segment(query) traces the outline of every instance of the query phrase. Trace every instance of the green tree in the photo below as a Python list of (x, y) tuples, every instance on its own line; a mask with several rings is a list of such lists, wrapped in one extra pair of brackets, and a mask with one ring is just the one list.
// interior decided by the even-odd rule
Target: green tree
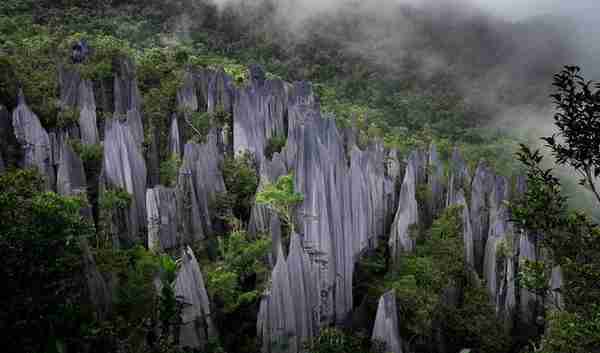
[(277, 181), (274, 184), (268, 183), (257, 193), (256, 198), (257, 204), (265, 205), (279, 216), (284, 223), (290, 228), (290, 234), (294, 232), (293, 212), (295, 207), (304, 200), (304, 196), (302, 194), (295, 191), (294, 182), (294, 176), (290, 174), (279, 177)]
[(0, 278), (5, 287), (0, 296), (0, 326), (4, 332), (2, 342), (4, 351), (42, 352), (48, 349), (52, 351), (64, 345), (75, 345), (80, 342), (82, 321), (85, 317), (83, 307), (85, 300), (85, 280), (80, 245), (80, 240), (92, 235), (93, 229), (80, 213), (83, 201), (77, 198), (63, 197), (54, 193), (42, 191), (42, 180), (36, 172), (29, 170), (19, 170), (0, 175), (0, 257), (1, 261)]

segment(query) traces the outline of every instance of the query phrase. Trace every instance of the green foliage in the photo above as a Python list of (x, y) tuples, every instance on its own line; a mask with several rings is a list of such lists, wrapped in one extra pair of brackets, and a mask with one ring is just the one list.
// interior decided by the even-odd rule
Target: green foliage
[(548, 317), (549, 325), (548, 330), (541, 341), (540, 348), (535, 352), (544, 353), (555, 353), (559, 352), (578, 353), (584, 353), (593, 352), (597, 349), (600, 342), (600, 306), (596, 304), (588, 306), (586, 315), (575, 312), (556, 310), (552, 311)]
[(586, 81), (580, 74), (580, 68), (575, 66), (567, 66), (559, 73), (555, 75), (553, 84), (557, 91), (552, 96), (557, 112), (554, 117), (555, 123), (559, 132), (549, 137), (542, 138), (551, 150), (558, 165), (570, 165), (581, 177), (580, 184), (589, 188), (600, 203), (600, 195), (596, 189), (596, 179), (600, 174), (600, 150), (598, 146), (600, 141), (600, 84), (592, 81)]
[(537, 261), (526, 259), (519, 264), (519, 272), (517, 276), (517, 279), (520, 286), (537, 295), (543, 296), (548, 295), (551, 272), (551, 268), (546, 261)]
[(186, 115), (185, 119), (188, 124), (192, 129), (194, 133), (192, 138), (194, 142), (199, 143), (205, 143), (208, 135), (212, 126), (211, 122), (212, 118), (210, 113), (206, 112), (191, 112), (189, 117)]
[(269, 138), (266, 145), (264, 153), (265, 155), (269, 160), (272, 159), (273, 154), (277, 152), (277, 153), (281, 152), (287, 141), (287, 138), (284, 136), (274, 136), (270, 138)]
[(263, 260), (270, 249), (270, 240), (265, 238), (251, 239), (244, 231), (236, 230), (226, 237), (219, 239), (218, 251), (219, 251), (218, 261), (210, 266), (207, 272), (207, 287), (211, 296), (221, 305), (224, 313), (231, 313), (237, 310), (241, 306), (256, 302), (262, 290), (260, 283), (244, 288), (244, 284), (252, 278), (262, 280), (263, 285), (268, 271)]
[[(435, 329), (441, 329), (445, 341), (456, 350), (465, 347), (470, 347), (483, 352), (507, 352), (510, 341), (496, 317), (494, 308), (490, 303), (490, 299), (484, 287), (472, 280), (471, 274), (465, 262), (462, 234), (462, 206), (453, 206), (446, 209), (432, 225), (423, 238), (418, 241), (415, 253), (402, 257), (399, 262), (384, 278), (383, 282), (375, 284), (380, 288), (380, 293), (394, 288), (397, 299), (402, 337), (415, 337), (416, 349), (431, 350), (426, 344), (436, 340)], [(446, 292), (451, 289), (464, 293), (455, 304), (446, 303), (443, 299)], [(478, 317), (477, 322), (472, 317)]]
[(160, 183), (168, 187), (173, 186), (176, 184), (179, 171), (182, 162), (178, 155), (173, 154), (168, 160), (161, 162), (160, 168)]
[(294, 231), (293, 216), (294, 207), (303, 201), (304, 197), (302, 194), (295, 191), (294, 182), (294, 176), (290, 174), (279, 177), (275, 184), (266, 183), (261, 191), (260, 189), (256, 196), (256, 200), (257, 204), (265, 205), (279, 216), (284, 221), (286, 225), (290, 227), (291, 233)]
[(334, 328), (323, 328), (318, 336), (305, 343), (304, 347), (307, 353), (345, 353), (349, 352), (364, 353), (382, 353), (386, 352), (385, 343), (377, 341), (372, 341), (370, 336), (363, 333), (353, 333), (347, 332)]
[(76, 139), (70, 139), (69, 143), (73, 149), (79, 156), (81, 158), (85, 165), (90, 165), (97, 164), (101, 162), (103, 158), (103, 146), (100, 144), (83, 144), (80, 140)]
[(248, 221), (250, 217), (250, 213), (253, 205), (253, 199), (258, 186), (258, 176), (256, 170), (254, 158), (251, 153), (247, 152), (235, 157), (228, 156), (224, 159), (222, 167), (223, 176), (226, 188), (231, 198), (231, 204), (234, 216), (243, 221)]
[(109, 210), (114, 209), (127, 209), (131, 202), (131, 195), (127, 191), (120, 189), (109, 189), (102, 193), (100, 198), (99, 205), (101, 209)]
[(2, 263), (0, 277), (5, 285), (1, 298), (0, 320), (6, 333), (2, 342), (5, 351), (43, 351), (46, 345), (60, 342), (76, 345), (79, 341), (81, 333), (81, 323), (86, 317), (83, 305), (85, 301), (85, 279), (80, 245), (80, 241), (91, 235), (94, 228), (80, 216), (81, 199), (65, 197), (42, 191), (42, 180), (36, 172), (28, 170), (17, 170), (0, 175), (0, 256)]

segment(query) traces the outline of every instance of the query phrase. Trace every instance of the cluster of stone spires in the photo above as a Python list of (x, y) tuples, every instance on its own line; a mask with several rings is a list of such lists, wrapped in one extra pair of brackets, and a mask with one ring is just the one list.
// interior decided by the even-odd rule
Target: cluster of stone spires
[[(211, 319), (210, 304), (198, 262), (188, 244), (213, 236), (219, 230), (211, 200), (226, 189), (220, 166), (226, 151), (251, 152), (257, 161), (261, 186), (293, 171), (296, 189), (305, 196), (295, 215), (296, 233), (290, 235), (289, 249), (284, 249), (279, 218), (263, 206), (254, 205), (248, 227), (251, 233), (270, 233), (273, 238), (271, 285), (261, 300), (257, 326), (266, 353), (284, 345), (289, 352), (301, 352), (303, 342), (318, 334), (320, 328), (329, 325), (344, 325), (351, 318), (353, 307), (352, 282), (355, 264), (364, 252), (387, 240), (393, 259), (414, 250), (414, 240), (410, 235), (411, 227), (422, 220), (416, 194), (419, 185), (427, 185), (431, 191), (431, 204), (425, 205), (433, 217), (450, 205), (461, 205), (466, 259), (475, 276), (484, 280), (500, 317), (510, 326), (516, 313), (529, 322), (535, 321), (534, 303), (540, 299), (515, 284), (520, 259), (539, 259), (533, 237), (513, 227), (505, 201), (512, 197), (508, 178), (494, 174), (484, 163), (479, 163), (473, 176), (457, 149), (453, 151), (447, 173), (434, 144), (428, 151), (415, 150), (404, 160), (399, 160), (397, 151), (384, 148), (382, 142), (372, 141), (363, 150), (357, 146), (357, 129), (338, 128), (333, 118), (324, 116), (308, 82), (288, 83), (278, 79), (268, 80), (260, 67), (252, 65), (249, 84), (239, 89), (224, 71), (202, 70), (187, 72), (177, 96), (179, 108), (184, 112), (225, 110), (233, 116), (233, 141), (220, 129), (213, 129), (203, 144), (183, 140), (186, 118), (173, 114), (169, 131), (169, 152), (182, 160), (175, 188), (158, 185), (158, 150), (143, 151), (144, 121), (141, 112), (142, 103), (132, 63), (122, 59), (115, 75), (112, 100), (114, 116), (99, 129), (93, 83), (73, 71), (60, 70), (61, 106), (79, 110), (79, 122), (74, 126), (47, 132), (21, 95), (11, 120), (5, 107), (0, 106), (0, 139), (16, 141), (21, 150), (19, 166), (37, 168), (45, 178), (47, 189), (66, 195), (85, 194), (87, 187), (83, 163), (67, 140), (76, 139), (87, 145), (102, 143), (104, 151), (99, 183), (101, 192), (117, 187), (132, 195), (129, 208), (112, 219), (119, 231), (112, 240), (113, 246), (124, 247), (143, 242), (151, 249), (164, 250), (181, 249), (182, 265), (175, 284), (176, 293), (186, 301), (180, 340), (183, 346), (201, 347), (217, 333)], [(394, 353), (407, 348), (399, 334), (394, 292), (387, 292), (380, 300), (372, 338), (383, 340)], [(91, 255), (87, 251), (86, 264), (90, 294), (102, 314), (110, 310), (110, 287), (97, 270)], [(287, 135), (287, 145), (270, 159), (264, 154), (269, 138)], [(560, 269), (555, 269), (552, 278), (552, 289), (561, 285)], [(0, 143), (0, 172), (4, 171), (7, 152)], [(497, 248), (509, 246), (509, 256), (500, 256)], [(524, 180), (518, 179), (515, 192), (523, 192)]]

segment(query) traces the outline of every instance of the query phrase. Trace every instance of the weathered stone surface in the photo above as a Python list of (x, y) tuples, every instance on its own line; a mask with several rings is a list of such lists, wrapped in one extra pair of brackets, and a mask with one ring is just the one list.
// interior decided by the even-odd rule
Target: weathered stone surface
[(515, 243), (515, 239), (512, 225), (509, 221), (509, 213), (506, 205), (503, 201), (508, 200), (508, 182), (505, 177), (500, 176), (496, 177), (489, 203), (490, 207), (490, 225), (485, 254), (484, 263), (484, 277), (489, 292), (494, 299), (496, 306), (496, 311), (504, 318), (507, 323), (513, 320), (511, 316), (516, 305), (515, 290), (515, 270), (514, 255), (516, 254)]
[(108, 188), (117, 187), (126, 191), (132, 196), (131, 202), (128, 214), (129, 228), (127, 234), (120, 234), (121, 240), (127, 244), (135, 243), (140, 241), (140, 234), (144, 234), (147, 222), (146, 209), (146, 188), (147, 174), (145, 162), (131, 133), (128, 125), (117, 120), (113, 119), (106, 124), (104, 147), (103, 171), (106, 182)]
[[(538, 302), (537, 296), (529, 290), (524, 288), (520, 288), (519, 299), (520, 297), (520, 303), (519, 307), (521, 320), (531, 325), (535, 324), (536, 314), (535, 308)], [(519, 248), (518, 265), (522, 264), (524, 260), (535, 261), (539, 258), (535, 246), (535, 238), (523, 231), (519, 235)]]
[(206, 72), (209, 80), (208, 82), (206, 94), (207, 110), (209, 112), (214, 112), (220, 110), (230, 113), (233, 111), (235, 89), (233, 80), (225, 73), (223, 69), (221, 69), (216, 72)]
[(488, 201), (493, 188), (495, 178), (485, 163), (479, 163), (476, 170), (471, 189), (471, 218), (473, 235), (475, 267), (478, 272), (482, 275), (485, 250), (485, 246), (489, 230), (489, 220), (490, 214), (489, 212)]
[[(287, 170), (283, 156), (279, 153), (274, 153), (271, 161), (264, 159), (260, 162), (259, 175), (260, 179), (259, 180), (258, 190), (264, 188), (267, 184), (276, 182), (280, 176), (287, 174)], [(252, 209), (248, 228), (250, 234), (255, 235), (262, 233), (267, 233), (275, 227), (271, 222), (273, 215), (271, 211), (265, 206), (255, 204)], [(273, 256), (276, 257), (277, 248), (273, 237)]]
[(450, 176), (448, 186), (447, 204), (451, 204), (451, 200), (455, 200), (457, 192), (462, 189), (463, 191), (468, 190), (471, 184), (471, 177), (467, 165), (462, 156), (458, 148), (454, 147), (450, 163)]
[(44, 177), (46, 189), (53, 189), (55, 185), (55, 176), (52, 164), (52, 154), (50, 138), (48, 134), (41, 124), (39, 119), (27, 105), (24, 97), (21, 91), (19, 95), (17, 108), (13, 111), (12, 118), (12, 123), (16, 138), (21, 148), (23, 157), (23, 167), (37, 168), (40, 173)]
[(97, 144), (99, 141), (99, 136), (97, 124), (95, 99), (94, 94), (93, 83), (89, 80), (82, 79), (81, 75), (77, 71), (60, 68), (59, 74), (61, 105), (66, 108), (75, 109), (79, 112), (79, 130), (82, 143), (87, 144)]
[(192, 249), (188, 246), (182, 251), (181, 266), (176, 278), (175, 285), (175, 295), (181, 298), (184, 304), (183, 311), (181, 316), (180, 343), (183, 347), (197, 348), (203, 349), (210, 338), (217, 335), (216, 329), (212, 321), (211, 314), (210, 305), (201, 270)]
[(217, 145), (217, 138), (214, 132), (209, 135), (206, 143), (201, 145), (190, 143), (186, 143), (182, 165), (179, 174), (178, 188), (179, 208), (184, 228), (184, 241), (201, 240), (214, 233), (215, 207), (212, 207), (217, 195), (226, 191), (221, 169), (222, 156)]
[(67, 143), (63, 143), (60, 163), (59, 164), (57, 175), (57, 192), (62, 195), (73, 196), (83, 194), (87, 192), (87, 186), (83, 163), (78, 155), (73, 150), (71, 146)]
[(552, 271), (550, 282), (550, 291), (549, 298), (555, 307), (560, 308), (564, 308), (564, 300), (560, 290), (563, 285), (564, 280), (563, 279), (563, 272), (560, 266), (555, 266)]
[(180, 132), (178, 120), (176, 114), (172, 114), (171, 123), (169, 135), (169, 155), (173, 156), (177, 156), (178, 158), (182, 158), (182, 140), (180, 136)]
[(298, 334), (294, 306), (298, 304), (294, 300), (294, 294), (299, 294), (292, 291), (290, 280), (290, 275), (283, 251), (280, 247), (277, 262), (272, 272), (271, 279), (271, 288), (265, 293), (260, 305), (257, 324), (258, 335), (262, 340), (262, 351), (267, 353), (276, 352), (285, 352), (293, 353), (298, 352)]
[(121, 59), (119, 63), (118, 71), (114, 80), (114, 101), (115, 117), (126, 121), (132, 136), (135, 141), (137, 146), (141, 146), (144, 141), (144, 133), (141, 113), (141, 95), (138, 88), (134, 65), (129, 59)]
[(431, 203), (430, 208), (431, 216), (435, 218), (441, 209), (449, 203), (444, 201), (445, 191), (446, 193), (444, 182), (444, 168), (439, 154), (435, 145), (432, 142), (429, 152), (429, 159), (428, 163), (429, 167), (429, 185), (431, 192)]
[(4, 161), (2, 155), (1, 150), (0, 152), (0, 173), (3, 173), (5, 170), (6, 169)]
[(416, 191), (418, 178), (417, 173), (419, 169), (419, 158), (417, 153), (413, 152), (408, 159), (408, 162), (400, 193), (397, 213), (392, 228), (389, 244), (393, 258), (397, 259), (402, 252), (409, 252), (414, 250), (414, 240), (410, 234), (411, 226), (418, 224), (418, 205), (416, 199)]
[(152, 189), (148, 189), (146, 195), (146, 205), (148, 216), (148, 238), (147, 245), (148, 249), (162, 251), (176, 248), (181, 242), (181, 238), (178, 232), (178, 224), (176, 192), (174, 188), (167, 188), (159, 185)]
[(294, 307), (294, 315), (296, 319), (296, 335), (300, 343), (314, 336), (317, 332), (318, 327), (315, 318), (314, 311), (319, 303), (317, 289), (312, 281), (311, 266), (309, 255), (305, 252), (298, 234), (292, 234), (290, 244), (289, 255), (287, 260), (290, 279), (290, 286), (293, 298)]
[(382, 342), (386, 344), (385, 352), (396, 353), (402, 353), (402, 343), (399, 333), (396, 299), (393, 289), (392, 291), (387, 292), (380, 298), (379, 302), (374, 326), (373, 328), (372, 339)]
[(246, 151), (253, 153), (258, 161), (264, 160), (264, 152), (269, 138), (276, 136), (284, 136), (285, 132), (284, 128), (285, 126), (284, 118), (287, 110), (287, 98), (284, 87), (284, 83), (280, 80), (253, 80), (249, 86), (236, 90), (233, 109), (234, 118), (233, 134), (234, 152), (239, 153)]
[(178, 90), (177, 95), (178, 108), (191, 111), (198, 111), (199, 107), (199, 103), (196, 89), (195, 78), (192, 72), (186, 72), (184, 75), (182, 87)]
[(464, 190), (460, 189), (453, 193), (454, 199), (449, 201), (451, 205), (455, 205), (462, 206), (462, 215), (463, 235), (465, 255), (465, 262), (474, 269), (473, 237), (469, 208), (463, 191)]

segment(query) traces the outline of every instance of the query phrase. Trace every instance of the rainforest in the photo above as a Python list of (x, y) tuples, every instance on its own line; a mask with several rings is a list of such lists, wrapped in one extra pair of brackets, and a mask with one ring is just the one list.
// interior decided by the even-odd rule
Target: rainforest
[(600, 31), (597, 27), (600, 5), (593, 1), (525, 0), (519, 3), (501, 0), (3, 0), (0, 4), (0, 265), (0, 342), (4, 352), (57, 353), (600, 353), (600, 105)]

